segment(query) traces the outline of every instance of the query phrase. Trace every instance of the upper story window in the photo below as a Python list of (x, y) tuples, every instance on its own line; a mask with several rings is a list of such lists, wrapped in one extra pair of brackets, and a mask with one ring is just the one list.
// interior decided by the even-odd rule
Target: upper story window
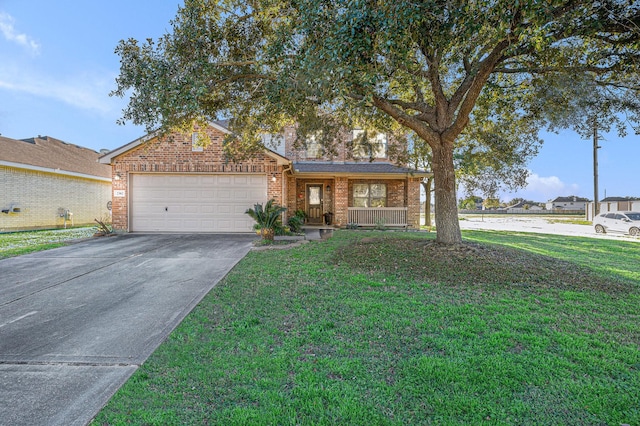
[(387, 151), (388, 139), (386, 134), (382, 133), (378, 133), (367, 142), (361, 140), (364, 134), (364, 130), (356, 129), (353, 132), (353, 158), (387, 158)]
[(192, 136), (192, 152), (203, 152), (204, 148), (204, 147), (200, 140), (199, 141), (198, 133), (193, 131)]
[(316, 135), (309, 135), (306, 140), (305, 147), (306, 145), (306, 158), (311, 158), (313, 159), (322, 158), (323, 154), (323, 148), (321, 144), (317, 139)]

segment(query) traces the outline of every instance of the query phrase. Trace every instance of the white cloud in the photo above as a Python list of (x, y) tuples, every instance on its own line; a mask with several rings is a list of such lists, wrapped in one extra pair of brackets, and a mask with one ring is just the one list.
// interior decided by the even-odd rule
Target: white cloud
[(120, 109), (121, 99), (113, 98), (107, 96), (115, 79), (112, 75), (93, 75), (89, 74), (77, 75), (70, 75), (60, 80), (45, 74), (27, 72), (17, 67), (9, 68), (0, 66), (0, 90), (6, 90), (59, 101), (80, 109), (95, 111), (99, 113), (106, 114)]
[(25, 47), (35, 54), (39, 53), (40, 46), (37, 42), (27, 35), (23, 33), (18, 33), (14, 27), (15, 18), (4, 12), (0, 12), (0, 31), (6, 40), (13, 42)]
[(560, 196), (578, 195), (579, 191), (579, 185), (575, 184), (570, 184), (563, 182), (558, 176), (547, 176), (549, 177), (540, 176), (535, 173), (531, 173), (527, 180), (527, 186), (515, 194), (511, 194), (506, 197), (508, 199), (516, 197), (520, 197), (537, 201), (545, 201)]

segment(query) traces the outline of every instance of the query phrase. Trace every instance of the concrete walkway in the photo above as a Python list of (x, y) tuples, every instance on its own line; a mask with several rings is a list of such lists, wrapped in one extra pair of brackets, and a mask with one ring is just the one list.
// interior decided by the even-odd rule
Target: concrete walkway
[(0, 425), (86, 425), (114, 393), (209, 291), (250, 249), (255, 235), (129, 235), (95, 239), (61, 248), (0, 261)]

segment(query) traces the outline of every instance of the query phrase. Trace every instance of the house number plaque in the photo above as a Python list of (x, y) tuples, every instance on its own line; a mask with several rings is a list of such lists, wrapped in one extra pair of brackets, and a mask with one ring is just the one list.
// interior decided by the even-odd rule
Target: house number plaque
[(125, 190), (114, 190), (114, 197), (125, 197)]

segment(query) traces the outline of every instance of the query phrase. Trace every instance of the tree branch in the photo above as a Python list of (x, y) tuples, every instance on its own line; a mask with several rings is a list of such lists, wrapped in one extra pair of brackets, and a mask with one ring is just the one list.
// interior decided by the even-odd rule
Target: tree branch
[(400, 124), (413, 130), (432, 147), (437, 145), (440, 139), (438, 134), (428, 125), (419, 120), (416, 116), (412, 116), (399, 109), (390, 101), (381, 97), (373, 96), (373, 105), (385, 112)]
[(425, 55), (428, 67), (427, 71), (427, 75), (434, 97), (436, 124), (442, 129), (446, 126), (448, 109), (449, 102), (444, 92), (440, 78), (439, 70), (441, 57), (436, 51), (433, 55)]
[(262, 74), (239, 74), (224, 79), (210, 82), (209, 85), (210, 87), (214, 87), (217, 85), (223, 85), (234, 82), (242, 80), (262, 80), (275, 81), (278, 79), (275, 77)]
[(406, 102), (406, 101), (390, 99), (391, 100), (387, 100), (390, 104), (398, 106), (406, 110), (412, 110), (417, 111), (422, 113), (433, 114), (434, 112), (434, 108), (430, 106), (423, 102)]
[(480, 61), (477, 67), (477, 71), (470, 85), (463, 95), (457, 114), (453, 123), (451, 124), (443, 135), (444, 139), (453, 143), (455, 139), (464, 129), (468, 122), (470, 114), (485, 84), (495, 67), (501, 59), (504, 50), (507, 49), (511, 42), (510, 37), (508, 37), (496, 44), (492, 51), (484, 60)]
[(501, 68), (496, 68), (492, 71), (496, 73), (515, 74), (521, 73), (536, 74), (543, 74), (563, 72), (575, 73), (582, 72), (589, 72), (597, 74), (605, 74), (616, 70), (619, 68), (615, 66), (605, 67), (590, 66), (584, 65), (586, 66), (581, 66), (563, 67), (559, 66), (553, 67), (532, 67), (510, 68), (505, 67)]

